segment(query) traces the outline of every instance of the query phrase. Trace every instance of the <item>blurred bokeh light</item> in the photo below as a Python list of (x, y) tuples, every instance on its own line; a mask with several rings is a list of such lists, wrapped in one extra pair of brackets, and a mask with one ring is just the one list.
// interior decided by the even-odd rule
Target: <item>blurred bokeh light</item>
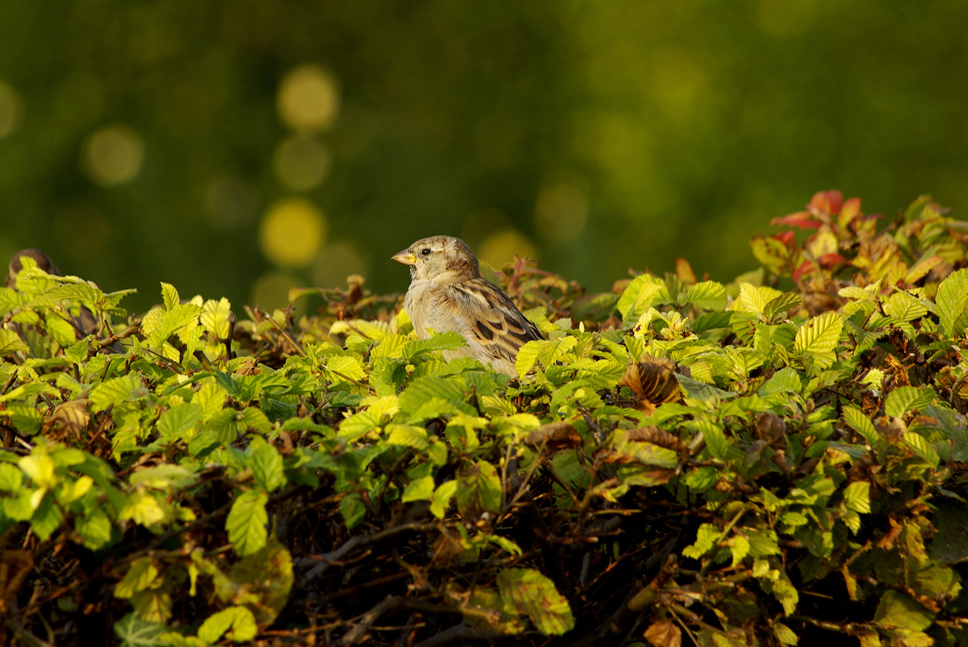
[(116, 125), (103, 128), (91, 135), (85, 142), (82, 148), (82, 166), (92, 180), (102, 185), (109, 186), (123, 183), (132, 179), (139, 173), (144, 159), (145, 149), (144, 142), (134, 130), (124, 125)]
[(298, 131), (321, 131), (331, 127), (337, 115), (339, 104), (339, 96), (335, 80), (329, 72), (319, 65), (307, 64), (296, 68), (285, 75), (279, 88), (278, 109), (281, 119), (292, 128)]
[(968, 49), (968, 3), (945, 0), (862, 2), (851, 0), (737, 0), (733, 2), (580, 2), (576, 0), (504, 0), (474, 5), (376, 0), (321, 5), (313, 0), (267, 3), (253, 0), (63, 3), (6, 0), (0, 11), (0, 256), (28, 246), (45, 249), (65, 272), (90, 278), (106, 289), (138, 288), (122, 305), (141, 312), (159, 301), (159, 282), (173, 282), (183, 295), (227, 296), (236, 308), (257, 298), (278, 306), (292, 285), (343, 286), (348, 273), (361, 273), (376, 292), (403, 292), (410, 278), (388, 257), (421, 237), (441, 233), (462, 236), (485, 261), (498, 266), (518, 255), (536, 255), (544, 268), (605, 291), (630, 268), (670, 271), (681, 255), (700, 273), (725, 282), (756, 265), (746, 240), (769, 227), (770, 218), (799, 210), (817, 190), (836, 188), (862, 198), (865, 211), (894, 213), (925, 192), (963, 218), (968, 208)]
[(536, 247), (527, 236), (513, 229), (505, 229), (488, 235), (481, 244), (477, 255), (482, 262), (486, 263), (496, 270), (513, 261), (516, 256), (540, 260), (540, 255)]
[(297, 191), (307, 191), (316, 187), (324, 180), (330, 169), (331, 161), (331, 155), (315, 138), (307, 136), (295, 136), (281, 142), (276, 150), (274, 158), (274, 170), (281, 183), (291, 189)]
[(322, 288), (329, 288), (346, 287), (346, 279), (351, 275), (356, 274), (364, 276), (368, 274), (370, 264), (368, 254), (353, 243), (346, 241), (332, 243), (326, 246), (315, 259), (312, 272), (311, 279), (314, 284)]
[(303, 199), (294, 198), (278, 202), (271, 206), (263, 219), (260, 231), (260, 241), (266, 257), (277, 265), (285, 267), (298, 267), (308, 265), (323, 245), (327, 229), (327, 224), (324, 216), (313, 204)]
[(23, 101), (17, 92), (11, 87), (0, 80), (0, 139), (8, 136), (17, 130), (20, 125), (23, 109)]

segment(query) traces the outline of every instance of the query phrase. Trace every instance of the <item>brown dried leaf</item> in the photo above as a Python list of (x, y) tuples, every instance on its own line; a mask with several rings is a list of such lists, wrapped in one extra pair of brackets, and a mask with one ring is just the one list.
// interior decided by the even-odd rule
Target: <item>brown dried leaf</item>
[(784, 421), (773, 413), (768, 411), (758, 413), (755, 419), (755, 427), (758, 438), (770, 442), (786, 434), (786, 426)]
[(681, 630), (670, 620), (666, 619), (655, 623), (646, 629), (643, 635), (649, 643), (656, 647), (681, 647)]
[(555, 452), (567, 449), (572, 449), (581, 446), (583, 442), (580, 435), (572, 424), (562, 421), (547, 424), (531, 432), (524, 441), (528, 446), (536, 446), (545, 445), (550, 452)]
[(675, 375), (675, 366), (669, 359), (661, 359), (649, 356), (645, 356), (641, 361), (631, 364), (628, 368), (618, 384), (629, 388), (645, 403), (657, 405), (669, 402), (676, 402), (681, 401), (682, 397)]
[(684, 442), (674, 435), (655, 426), (647, 426), (626, 431), (626, 437), (629, 441), (648, 442), (681, 453), (685, 452), (687, 448)]
[(686, 285), (695, 285), (697, 282), (697, 278), (691, 265), (685, 258), (676, 258), (676, 274)]
[(875, 429), (884, 436), (886, 440), (892, 444), (898, 442), (907, 428), (905, 424), (900, 419), (881, 416), (874, 421)]
[(85, 398), (66, 401), (55, 406), (51, 415), (52, 419), (58, 421), (66, 427), (67, 429), (76, 434), (87, 427), (90, 419), (90, 412), (88, 409), (89, 400)]

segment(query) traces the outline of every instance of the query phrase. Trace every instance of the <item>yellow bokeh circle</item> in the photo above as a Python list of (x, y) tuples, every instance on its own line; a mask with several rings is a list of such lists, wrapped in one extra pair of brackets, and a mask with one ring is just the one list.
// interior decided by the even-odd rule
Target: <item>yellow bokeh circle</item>
[(295, 198), (278, 202), (271, 206), (262, 221), (260, 229), (260, 244), (266, 257), (277, 265), (287, 267), (298, 267), (308, 265), (315, 257), (324, 243), (327, 230), (327, 222), (322, 212), (306, 200)]
[(506, 229), (490, 235), (483, 242), (480, 248), (479, 259), (488, 264), (496, 270), (502, 268), (505, 264), (513, 262), (515, 255), (532, 259), (538, 259), (537, 249), (530, 239), (523, 234), (513, 229)]
[(104, 186), (116, 185), (132, 180), (140, 171), (144, 160), (145, 150), (144, 141), (138, 133), (126, 125), (118, 124), (102, 128), (95, 132), (84, 142), (81, 155), (81, 165), (92, 180)]
[(24, 111), (24, 103), (22, 98), (13, 88), (0, 80), (0, 139), (12, 134), (20, 127)]
[(334, 122), (339, 109), (339, 92), (336, 80), (328, 70), (317, 64), (305, 64), (289, 71), (282, 80), (277, 94), (277, 108), (281, 120), (296, 131), (320, 131), (329, 128)]

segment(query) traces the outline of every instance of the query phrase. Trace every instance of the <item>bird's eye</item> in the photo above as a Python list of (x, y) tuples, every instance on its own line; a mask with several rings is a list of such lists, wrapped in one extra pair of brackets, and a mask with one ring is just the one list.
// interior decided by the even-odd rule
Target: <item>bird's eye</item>
[(424, 256), (429, 256), (431, 252), (432, 251), (428, 248), (424, 248), (423, 250), (422, 248), (421, 254)]

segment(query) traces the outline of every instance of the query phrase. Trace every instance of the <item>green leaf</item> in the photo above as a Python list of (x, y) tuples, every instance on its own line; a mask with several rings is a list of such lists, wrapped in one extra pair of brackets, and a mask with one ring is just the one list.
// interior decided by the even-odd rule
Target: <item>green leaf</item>
[(339, 427), (338, 436), (345, 439), (348, 442), (353, 442), (357, 440), (361, 437), (380, 426), (380, 419), (371, 411), (365, 410), (357, 413), (343, 420)]
[(757, 394), (761, 396), (771, 395), (777, 393), (799, 393), (804, 389), (799, 374), (795, 369), (787, 367), (778, 371), (766, 382), (757, 390)]
[(111, 539), (111, 530), (112, 526), (111, 521), (105, 513), (99, 509), (94, 509), (76, 520), (74, 526), (76, 531), (81, 537), (83, 546), (91, 550), (98, 550), (108, 545)]
[(265, 508), (268, 498), (267, 493), (260, 491), (251, 491), (240, 494), (234, 502), (226, 520), (226, 528), (229, 539), (238, 555), (243, 556), (253, 553), (266, 545), (268, 516)]
[(522, 346), (519, 350), (515, 362), (515, 368), (517, 373), (520, 378), (524, 378), (530, 370), (534, 367), (541, 349), (541, 343), (536, 341), (529, 341)]
[(11, 492), (16, 492), (21, 488), (22, 480), (22, 471), (10, 464), (4, 463), (0, 463), (0, 490)]
[(694, 544), (683, 549), (682, 554), (686, 557), (694, 559), (700, 559), (716, 546), (716, 543), (722, 535), (722, 531), (712, 524), (705, 523), (700, 526), (697, 532), (697, 538)]
[(233, 606), (218, 612), (208, 617), (202, 624), (198, 631), (198, 637), (210, 644), (219, 641), (223, 635), (234, 642), (245, 642), (250, 641), (259, 633), (255, 618), (250, 610), (245, 607)]
[(224, 297), (217, 301), (213, 300), (206, 301), (203, 306), (200, 317), (200, 322), (205, 331), (214, 336), (220, 340), (226, 340), (228, 336), (230, 328), (231, 308), (230, 302)]
[(57, 481), (55, 473), (55, 464), (43, 445), (34, 450), (31, 454), (21, 458), (18, 463), (21, 470), (38, 486), (45, 489), (51, 489), (56, 485)]
[(848, 405), (843, 407), (843, 417), (848, 426), (859, 434), (876, 450), (884, 445), (884, 440), (868, 417), (859, 409), (853, 406)]
[(874, 623), (885, 629), (902, 630), (912, 632), (920, 632), (929, 627), (933, 621), (935, 615), (906, 593), (894, 590), (887, 590), (882, 596), (875, 612)]
[(738, 535), (729, 538), (725, 543), (732, 556), (732, 563), (730, 566), (734, 568), (741, 563), (750, 552), (750, 541), (745, 537)]
[(907, 293), (902, 291), (897, 291), (885, 299), (882, 306), (885, 313), (889, 316), (907, 322), (913, 321), (922, 317), (928, 313), (928, 308), (923, 302)]
[(392, 445), (399, 445), (411, 447), (420, 450), (426, 450), (429, 445), (426, 428), (409, 425), (390, 424), (386, 430), (388, 434), (387, 444)]
[(29, 347), (20, 337), (15, 331), (6, 329), (0, 329), (0, 356), (6, 356), (17, 352), (28, 351)]
[(857, 481), (849, 484), (845, 491), (844, 496), (845, 504), (848, 509), (859, 513), (866, 514), (871, 512), (870, 503), (870, 483), (863, 481)]
[(575, 623), (568, 601), (556, 589), (553, 582), (547, 577), (534, 569), (504, 569), (497, 575), (497, 582), (501, 597), (507, 606), (517, 611), (518, 614), (527, 615), (542, 635), (561, 635), (571, 630)]
[(703, 419), (695, 421), (695, 428), (699, 430), (703, 435), (706, 445), (713, 457), (723, 460), (727, 458), (729, 450), (729, 442), (720, 426), (708, 420)]
[(953, 272), (939, 284), (936, 296), (936, 304), (942, 330), (950, 337), (956, 337), (961, 336), (968, 325), (968, 268)]
[(45, 317), (45, 328), (57, 342), (62, 347), (67, 347), (77, 342), (77, 332), (73, 324), (69, 321), (56, 314), (48, 313)]
[(160, 638), (162, 634), (169, 630), (165, 624), (146, 621), (132, 611), (113, 624), (113, 628), (116, 635), (121, 641), (121, 647), (158, 647), (168, 644)]
[(779, 642), (785, 645), (797, 645), (799, 638), (796, 633), (783, 623), (776, 622), (772, 624), (773, 632)]
[(125, 375), (107, 380), (98, 385), (91, 391), (89, 398), (91, 405), (91, 412), (96, 413), (134, 397), (138, 393), (143, 393), (142, 375), (135, 370)]
[(161, 284), (164, 307), (166, 310), (170, 311), (179, 305), (180, 298), (177, 290), (173, 285), (163, 282)]
[(778, 314), (786, 311), (801, 304), (803, 300), (800, 296), (792, 293), (784, 293), (768, 301), (764, 309), (764, 314), (768, 317), (774, 317)]
[[(230, 576), (233, 584), (249, 590), (257, 596), (257, 600), (245, 600), (245, 604), (253, 611), (257, 622), (261, 625), (271, 624), (286, 605), (294, 581), (292, 557), (288, 550), (274, 537), (270, 537), (263, 549), (240, 559), (231, 569)], [(234, 590), (229, 594), (235, 596)]]
[(114, 598), (129, 599), (136, 593), (156, 586), (159, 573), (151, 557), (140, 557), (132, 563), (122, 580), (115, 585)]
[(669, 295), (663, 280), (648, 274), (641, 274), (633, 279), (626, 288), (618, 301), (616, 307), (623, 316), (623, 328), (627, 328), (631, 324), (637, 321), (643, 313), (647, 311), (657, 300), (669, 300)]
[(326, 363), (326, 368), (334, 374), (338, 378), (351, 380), (356, 382), (363, 381), (366, 375), (362, 363), (356, 357), (349, 355), (334, 355), (329, 358)]
[(800, 327), (796, 335), (794, 345), (795, 352), (802, 355), (808, 353), (818, 355), (828, 353), (834, 350), (839, 340), (843, 325), (842, 316), (836, 312), (827, 312), (809, 320)]
[(449, 506), (451, 500), (456, 493), (458, 486), (458, 480), (451, 480), (442, 484), (434, 491), (433, 498), (430, 508), (431, 513), (439, 519), (443, 519)]
[(399, 406), (401, 411), (408, 413), (414, 413), (423, 405), (434, 397), (456, 405), (464, 404), (466, 397), (458, 385), (457, 381), (436, 376), (423, 376), (414, 379), (403, 393), (399, 396)]
[(444, 350), (451, 350), (464, 347), (466, 343), (461, 335), (455, 332), (447, 332), (445, 333), (437, 333), (427, 339), (420, 339), (408, 342), (403, 348), (402, 355), (407, 361), (411, 361), (420, 355), (433, 351)]
[(247, 465), (253, 471), (253, 476), (258, 484), (267, 491), (273, 491), (285, 482), (283, 467), (283, 459), (279, 452), (262, 437), (256, 436), (252, 440), (247, 451)]
[(502, 492), (501, 483), (494, 466), (484, 461), (478, 461), (462, 469), (460, 476), (457, 497), (458, 510), (473, 517), (477, 517), (485, 511), (494, 513), (499, 511), (501, 502)]
[(400, 500), (405, 503), (422, 500), (431, 500), (434, 495), (435, 484), (433, 476), (426, 476), (415, 480), (407, 484)]
[(891, 391), (885, 402), (885, 413), (892, 417), (901, 417), (909, 411), (921, 411), (934, 401), (938, 394), (929, 386), (918, 388), (907, 386), (900, 386)]
[(695, 305), (700, 308), (707, 310), (723, 310), (727, 304), (727, 296), (726, 291), (723, 285), (715, 281), (704, 281), (691, 286), (680, 299), (682, 303)]
[(739, 282), (739, 294), (729, 309), (738, 312), (743, 312), (761, 315), (765, 312), (767, 305), (783, 295), (781, 291), (765, 286), (755, 286), (749, 283), (743, 282)]
[(159, 419), (156, 427), (161, 438), (167, 442), (173, 442), (184, 439), (187, 432), (193, 428), (201, 419), (203, 410), (200, 405), (193, 403), (181, 403), (164, 412)]
[(139, 615), (146, 620), (156, 622), (166, 622), (171, 616), (171, 612), (172, 602), (170, 594), (162, 590), (156, 589), (151, 589), (138, 592), (130, 600), (132, 606)]
[(159, 348), (174, 334), (179, 333), (181, 341), (186, 342), (190, 340), (184, 335), (190, 330), (199, 329), (198, 318), (201, 308), (191, 303), (176, 305), (172, 308), (166, 310), (160, 320), (150, 331), (145, 342), (151, 347)]
[(139, 524), (149, 527), (165, 520), (168, 516), (155, 497), (140, 489), (133, 492), (127, 496), (125, 506), (118, 515), (121, 520), (130, 519)]
[(358, 526), (364, 520), (366, 513), (366, 506), (358, 494), (353, 493), (346, 496), (341, 499), (339, 508), (345, 524), (348, 529), (352, 529)]
[(33, 530), (41, 540), (46, 540), (60, 527), (64, 520), (64, 516), (60, 509), (53, 501), (54, 497), (48, 494), (40, 502), (31, 519), (31, 526)]

